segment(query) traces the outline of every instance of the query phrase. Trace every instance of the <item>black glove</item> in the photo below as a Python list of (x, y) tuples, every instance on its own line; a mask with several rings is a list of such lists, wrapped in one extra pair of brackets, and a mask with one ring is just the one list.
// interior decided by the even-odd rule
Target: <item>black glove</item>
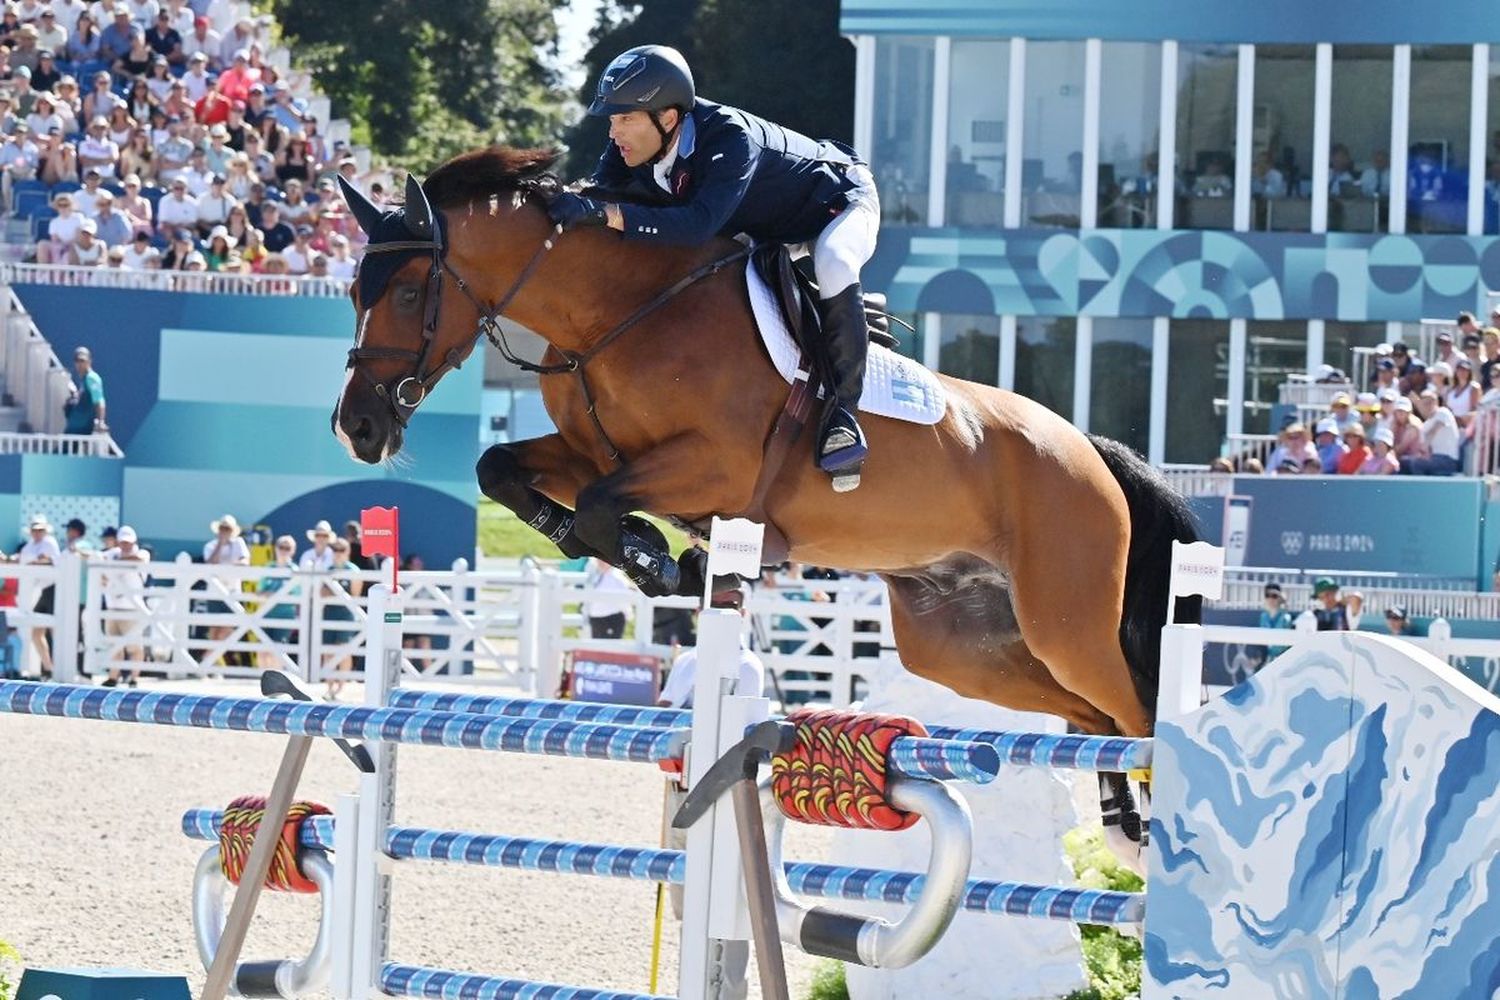
[(548, 214), (552, 221), (568, 229), (582, 226), (607, 225), (608, 219), (604, 202), (569, 192), (565, 192), (554, 197), (547, 205)]

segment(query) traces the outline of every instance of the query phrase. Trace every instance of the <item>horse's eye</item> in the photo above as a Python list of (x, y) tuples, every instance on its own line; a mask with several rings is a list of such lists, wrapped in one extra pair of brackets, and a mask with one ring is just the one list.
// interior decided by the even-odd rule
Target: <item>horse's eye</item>
[(413, 287), (402, 288), (400, 295), (400, 302), (404, 305), (414, 305), (417, 303), (419, 294), (417, 289)]

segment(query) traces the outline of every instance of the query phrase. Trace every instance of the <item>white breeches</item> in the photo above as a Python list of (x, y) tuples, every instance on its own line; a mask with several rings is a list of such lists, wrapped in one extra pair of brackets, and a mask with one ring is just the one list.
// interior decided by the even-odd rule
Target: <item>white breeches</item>
[(821, 298), (832, 298), (860, 280), (860, 270), (873, 254), (876, 245), (881, 213), (873, 176), (867, 167), (860, 165), (849, 168), (849, 177), (856, 181), (856, 187), (848, 192), (849, 204), (822, 232), (812, 246), (813, 264)]

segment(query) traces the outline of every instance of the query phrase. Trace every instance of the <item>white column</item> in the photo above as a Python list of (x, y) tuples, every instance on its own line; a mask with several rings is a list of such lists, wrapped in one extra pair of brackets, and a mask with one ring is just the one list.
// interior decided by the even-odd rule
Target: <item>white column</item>
[(1174, 39), (1162, 42), (1161, 57), (1160, 133), (1157, 214), (1157, 228), (1170, 229), (1174, 224), (1177, 141), (1176, 130), (1178, 80), (1178, 44)]
[(1308, 321), (1306, 352), (1306, 365), (1308, 373), (1314, 373), (1324, 361), (1325, 349), (1325, 319), (1312, 319)]
[(923, 335), (922, 344), (922, 363), (931, 370), (938, 371), (940, 367), (941, 325), (941, 318), (939, 313), (928, 312), (922, 314), (921, 318)]
[(1407, 188), (1410, 103), (1411, 45), (1396, 45), (1394, 49), (1392, 90), (1391, 133), (1389, 219), (1389, 232), (1403, 235), (1406, 230)]
[(1088, 431), (1090, 422), (1091, 377), (1093, 337), (1093, 316), (1078, 316), (1076, 322), (1076, 335), (1072, 421), (1081, 430)]
[(866, 159), (873, 155), (873, 114), (876, 68), (876, 37), (872, 35), (861, 35), (853, 39), (856, 55), (854, 130), (854, 146)]
[(1003, 222), (1006, 228), (1020, 227), (1024, 194), (1021, 189), (1023, 160), (1026, 50), (1026, 41), (1022, 38), (1011, 38), (1010, 43), (1010, 64), (1009, 71), (1006, 134), (1004, 212)]
[(1153, 327), (1150, 386), (1150, 413), (1148, 435), (1148, 460), (1156, 466), (1165, 462), (1166, 426), (1167, 422), (1168, 362), (1170, 320), (1166, 317), (1154, 317)]
[(1253, 145), (1254, 104), (1255, 96), (1255, 45), (1242, 43), (1238, 48), (1235, 164), (1234, 229), (1241, 232), (1250, 230), (1253, 201), (1251, 195), (1253, 161), (1258, 152)]
[(1084, 119), (1083, 124), (1080, 223), (1082, 229), (1097, 228), (1100, 118), (1100, 103), (1102, 44), (1101, 39), (1089, 39), (1085, 42)]
[(1226, 434), (1235, 435), (1243, 433), (1246, 371), (1246, 357), (1247, 323), (1245, 319), (1232, 319), (1230, 323), (1230, 333), (1228, 367)]
[(998, 372), (998, 387), (1007, 390), (1013, 390), (1015, 383), (1016, 344), (1017, 332), (1017, 317), (1013, 315), (1002, 315), (1000, 327), (1000, 342)]
[(1470, 126), (1469, 184), (1467, 214), (1468, 218), (1467, 231), (1470, 235), (1482, 235), (1484, 223), (1484, 182), (1486, 178), (1486, 166), (1488, 102), (1488, 78), (1490, 55), (1490, 46), (1486, 42), (1473, 45), (1470, 105), (1471, 109)]
[(928, 225), (939, 226), (944, 224), (946, 201), (946, 171), (948, 146), (949, 90), (951, 55), (951, 38), (939, 37), (935, 40), (934, 55), (933, 86), (928, 196)]
[(1315, 68), (1311, 224), (1311, 232), (1322, 233), (1327, 231), (1328, 222), (1330, 170), (1329, 157), (1331, 146), (1331, 94), (1332, 46), (1328, 43), (1319, 43), (1316, 47)]

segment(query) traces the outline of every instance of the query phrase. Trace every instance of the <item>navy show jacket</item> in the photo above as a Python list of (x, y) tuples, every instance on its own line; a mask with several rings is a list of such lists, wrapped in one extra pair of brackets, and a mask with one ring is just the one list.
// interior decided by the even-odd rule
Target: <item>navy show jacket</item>
[(657, 183), (650, 163), (628, 168), (613, 141), (607, 146), (590, 184), (610, 192), (639, 191), (656, 204), (620, 203), (626, 238), (678, 245), (698, 245), (719, 234), (746, 233), (758, 242), (799, 243), (814, 240), (847, 205), (846, 192), (854, 186), (845, 169), (858, 161), (848, 148), (830, 141), (815, 140), (744, 111), (699, 98), (679, 134), (677, 155), (669, 173), (670, 194)]

